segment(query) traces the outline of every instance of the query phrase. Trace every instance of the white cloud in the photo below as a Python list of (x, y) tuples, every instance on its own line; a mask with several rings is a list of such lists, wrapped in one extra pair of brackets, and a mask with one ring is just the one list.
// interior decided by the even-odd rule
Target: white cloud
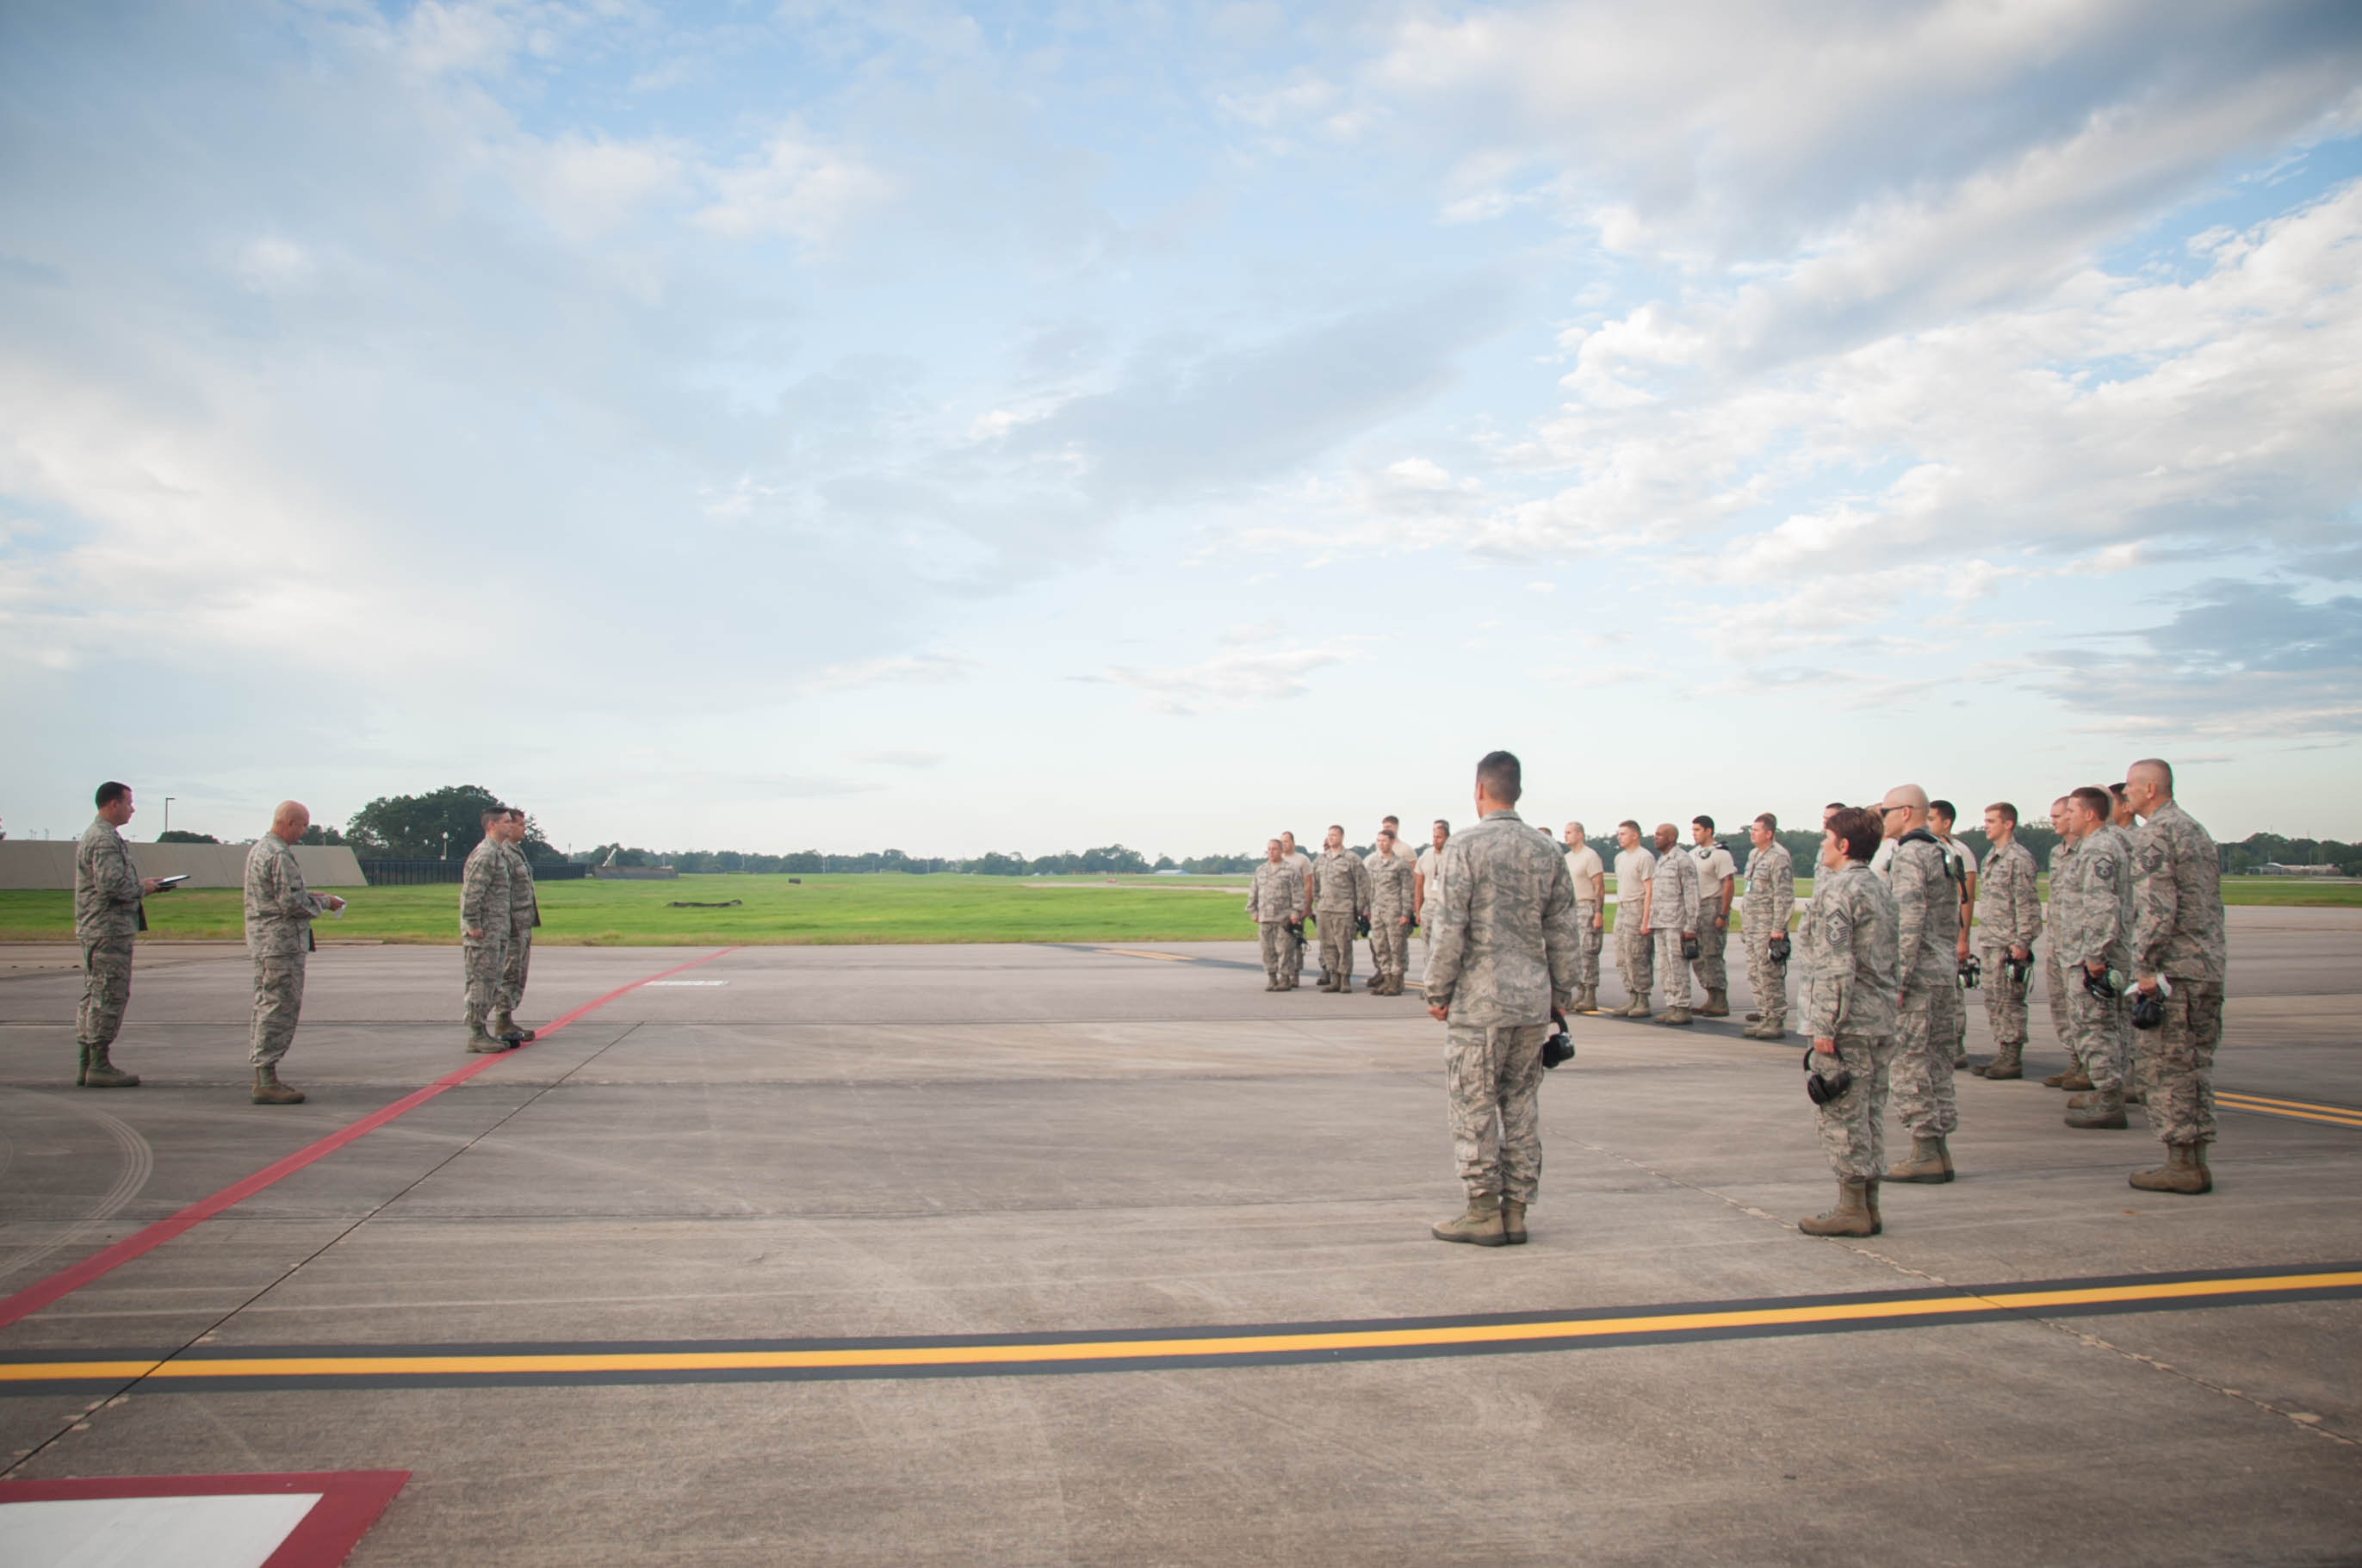
[(727, 237), (743, 238), (776, 234), (808, 242), (825, 239), (848, 219), (883, 204), (892, 195), (893, 184), (883, 173), (848, 154), (823, 146), (794, 127), (785, 127), (771, 137), (760, 156), (732, 167), (708, 170), (706, 177), (715, 199), (697, 215), (697, 222), (712, 232)]
[(939, 751), (897, 748), (885, 748), (853, 753), (854, 761), (911, 769), (931, 769), (938, 767), (946, 760), (946, 754)]
[(823, 667), (799, 685), (805, 694), (817, 694), (876, 685), (912, 684), (926, 685), (943, 684), (967, 679), (979, 668), (977, 661), (958, 653), (928, 653), (902, 656), (889, 656)]
[(1157, 668), (1108, 668), (1103, 679), (1142, 691), (1153, 711), (1188, 716), (1210, 709), (1243, 708), (1301, 697), (1311, 690), (1304, 679), (1313, 672), (1353, 657), (1350, 650), (1333, 645), (1269, 651), (1225, 653), (1187, 667)]

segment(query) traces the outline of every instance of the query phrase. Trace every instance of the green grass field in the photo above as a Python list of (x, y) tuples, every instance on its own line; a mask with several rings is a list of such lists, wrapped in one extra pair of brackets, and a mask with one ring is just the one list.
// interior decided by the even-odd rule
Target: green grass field
[[(1021, 878), (882, 874), (808, 876), (796, 885), (778, 876), (699, 876), (667, 881), (574, 881), (544, 884), (539, 890), (545, 922), (538, 943), (585, 945), (1051, 942), (1132, 942), (1251, 939), (1242, 878)], [(344, 918), (318, 922), (323, 940), (360, 939), (412, 944), (457, 944), (457, 887), (447, 886), (343, 889), (352, 902)], [(199, 889), (158, 896), (148, 901), (151, 940), (238, 940), (243, 935), (239, 895), (233, 889)], [(65, 941), (72, 937), (72, 894), (62, 891), (0, 890), (0, 941)], [(2240, 878), (2224, 880), (2225, 901), (2235, 905), (2362, 908), (2362, 886)], [(730, 909), (672, 909), (671, 901), (720, 902), (733, 898), (743, 902)]]

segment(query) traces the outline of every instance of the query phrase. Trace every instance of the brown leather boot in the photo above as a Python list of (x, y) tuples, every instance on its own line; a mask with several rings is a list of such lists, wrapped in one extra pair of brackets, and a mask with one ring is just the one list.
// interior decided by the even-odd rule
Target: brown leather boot
[(2094, 1087), (2092, 1081), (2083, 1068), (2077, 1066), (2062, 1077), (2058, 1087), (2070, 1091), (2089, 1090)]
[(303, 1092), (284, 1084), (278, 1078), (274, 1064), (255, 1067), (251, 1101), (256, 1104), (302, 1104), (306, 1098)]
[(1685, 1026), (1693, 1023), (1694, 1018), (1690, 1008), (1676, 1006), (1654, 1021), (1661, 1025)]
[(1529, 1239), (1525, 1220), (1527, 1204), (1504, 1197), (1500, 1202), (1500, 1210), (1505, 1241), (1509, 1245), (1525, 1244)]
[(1974, 1070), (1978, 1076), (1995, 1080), (2017, 1080), (2023, 1077), (2022, 1045), (2003, 1045), (1992, 1061)]
[(2080, 1065), (2070, 1062), (2070, 1066), (2061, 1071), (2045, 1077), (2042, 1081), (2045, 1087), (2058, 1088), (2064, 1087), (2070, 1078), (2081, 1074)]
[(1465, 1212), (1457, 1219), (1431, 1226), (1431, 1235), (1441, 1241), (1495, 1247), (1508, 1244), (1503, 1222), (1501, 1200), (1497, 1194), (1471, 1196)]
[(1727, 1017), (1729, 1013), (1727, 989), (1709, 987), (1704, 1005), (1697, 1010), (1700, 1016), (1714, 1018)]
[(84, 1071), (78, 1081), (83, 1088), (119, 1088), (137, 1087), (141, 1081), (137, 1075), (116, 1069), (109, 1059), (109, 1046), (97, 1045), (88, 1048)]
[(2128, 1184), (2136, 1189), (2199, 1196), (2211, 1191), (2212, 1184), (2203, 1143), (2167, 1145), (2168, 1162), (2164, 1165), (2132, 1173)]
[(1903, 1182), (1931, 1184), (1948, 1183), (1956, 1179), (1944, 1135), (1924, 1136), (1915, 1134), (1913, 1159), (1888, 1168), (1883, 1179)]
[(2114, 1089), (2095, 1090), (2085, 1096), (2078, 1096), (2072, 1100), (2064, 1120), (2067, 1127), (2078, 1129), (2122, 1130), (2128, 1126), (2121, 1092)]
[(1648, 1019), (1650, 1015), (1650, 1009), (1645, 999), (1632, 1001), (1627, 1008), (1620, 1010), (1620, 1015), (1631, 1019)]
[(1835, 1208), (1819, 1215), (1799, 1220), (1799, 1229), (1803, 1233), (1814, 1236), (1869, 1236), (1876, 1233), (1867, 1200), (1867, 1182), (1861, 1178), (1841, 1178), (1838, 1183), (1838, 1202)]
[(493, 1037), (508, 1041), (514, 1044), (527, 1043), (536, 1037), (536, 1032), (516, 1025), (510, 1009), (503, 1007), (495, 1010), (487, 1030)]

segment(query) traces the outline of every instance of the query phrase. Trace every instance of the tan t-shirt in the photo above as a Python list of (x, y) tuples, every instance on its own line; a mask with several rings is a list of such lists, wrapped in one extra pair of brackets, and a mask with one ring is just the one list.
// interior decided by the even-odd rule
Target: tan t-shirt
[(1577, 904), (1593, 903), (1593, 878), (1604, 875), (1605, 867), (1597, 852), (1586, 844), (1565, 850), (1565, 858), (1573, 885)]

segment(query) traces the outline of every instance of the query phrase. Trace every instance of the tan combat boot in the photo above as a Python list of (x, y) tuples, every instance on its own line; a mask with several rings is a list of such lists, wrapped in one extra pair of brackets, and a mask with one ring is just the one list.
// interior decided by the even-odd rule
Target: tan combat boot
[(2123, 1130), (2128, 1126), (2122, 1093), (2118, 1090), (2095, 1090), (2089, 1094), (2074, 1097), (2064, 1119), (2067, 1127), (2078, 1129)]
[(1700, 1016), (1714, 1018), (1727, 1017), (1729, 1013), (1727, 989), (1718, 988), (1709, 988), (1704, 1006), (1698, 1010)]
[(1744, 1021), (1749, 1024), (1756, 1024), (1762, 1021), (1763, 1016), (1760, 1011), (1750, 1011), (1744, 1015)]
[(1663, 1015), (1655, 1021), (1661, 1025), (1675, 1026), (1686, 1026), (1694, 1022), (1694, 1015), (1689, 1008), (1677, 1006), (1672, 1008)]
[(119, 1088), (137, 1087), (141, 1081), (137, 1075), (117, 1069), (110, 1062), (108, 1046), (98, 1045), (88, 1048), (84, 1069), (78, 1082), (83, 1087), (97, 1088)]
[(296, 1104), (304, 1102), (305, 1097), (303, 1092), (284, 1084), (278, 1078), (274, 1064), (255, 1067), (251, 1101), (256, 1104)]
[(1798, 1223), (1801, 1232), (1812, 1236), (1870, 1236), (1876, 1232), (1867, 1200), (1867, 1182), (1860, 1178), (1840, 1178), (1838, 1185), (1838, 1201), (1837, 1207), (1817, 1216), (1803, 1218)]
[(1882, 1234), (1882, 1219), (1880, 1209), (1880, 1189), (1882, 1178), (1873, 1176), (1867, 1179), (1865, 1185), (1865, 1201), (1870, 1216), (1871, 1235)]
[(2211, 1191), (2212, 1183), (2203, 1143), (2168, 1144), (2168, 1164), (2131, 1174), (2128, 1184), (2136, 1189), (2199, 1196)]
[(487, 1032), (482, 1012), (470, 1009), (467, 1014), (468, 1034), (466, 1048), (470, 1054), (483, 1054), (502, 1052), (512, 1048), (509, 1042), (495, 1038)]
[(2022, 1044), (2000, 1046), (1993, 1060), (1974, 1070), (1977, 1075), (1994, 1080), (2015, 1080), (2023, 1078)]
[(2094, 1087), (2088, 1074), (2080, 1065), (2062, 1077), (2057, 1087), (2070, 1091), (2089, 1090)]
[(1499, 1201), (1504, 1237), (1507, 1245), (1525, 1244), (1529, 1239), (1524, 1220), (1528, 1206), (1523, 1202), (1504, 1197)]
[(515, 1023), (511, 1009), (502, 1008), (495, 1011), (488, 1030), (492, 1036), (518, 1045), (536, 1039), (536, 1032), (523, 1028)]
[(1948, 1183), (1956, 1179), (1944, 1135), (1924, 1136), (1915, 1134), (1913, 1159), (1890, 1167), (1882, 1179), (1903, 1182), (1931, 1184)]
[(1496, 1194), (1472, 1195), (1465, 1212), (1457, 1219), (1432, 1226), (1431, 1232), (1434, 1237), (1444, 1242), (1471, 1243), (1482, 1246), (1501, 1246), (1508, 1243), (1503, 1222), (1501, 1200)]
[(2081, 1071), (2080, 1064), (2070, 1060), (2070, 1066), (2061, 1071), (2045, 1077), (2042, 1081), (2045, 1087), (2058, 1088), (2064, 1087), (2070, 1078), (2080, 1075)]
[(1634, 1000), (1624, 1009), (1620, 1010), (1618, 1015), (1632, 1019), (1647, 1019), (1651, 1015), (1650, 1007), (1644, 999)]

